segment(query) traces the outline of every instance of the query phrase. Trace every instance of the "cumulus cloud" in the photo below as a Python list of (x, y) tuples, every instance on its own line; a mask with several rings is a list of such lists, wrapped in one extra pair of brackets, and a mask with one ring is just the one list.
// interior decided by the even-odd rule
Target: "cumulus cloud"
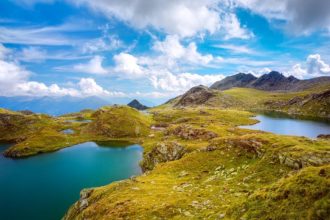
[(113, 59), (114, 59), (116, 65), (115, 66), (114, 71), (117, 73), (124, 74), (129, 78), (135, 78), (139, 77), (144, 76), (144, 72), (142, 68), (138, 63), (138, 59), (134, 56), (130, 54), (121, 52), (122, 53), (115, 55)]
[(180, 92), (178, 93), (183, 92), (189, 89), (194, 86), (200, 85), (204, 85), (208, 86), (219, 80), (223, 79), (224, 75), (220, 74), (208, 75), (203, 75), (191, 73), (184, 73), (174, 74), (168, 71), (164, 71), (160, 73), (149, 76), (152, 83), (152, 84), (155, 88), (160, 89), (167, 91)]
[(200, 32), (208, 32), (213, 33), (218, 29), (220, 21), (216, 8), (216, 1), (212, 0), (192, 0), (194, 1), (186, 0), (150, 1), (148, 0), (137, 0), (133, 2), (129, 0), (114, 0), (110, 1), (104, 0), (96, 0), (92, 1), (84, 0), (80, 0), (76, 1), (71, 1), (75, 4), (82, 5), (87, 5), (95, 11), (100, 11), (110, 18), (115, 17), (137, 28), (142, 29), (149, 27), (152, 27), (170, 34), (177, 34), (184, 37), (188, 36), (192, 36)]
[(297, 34), (305, 33), (310, 33), (317, 30), (324, 29), (329, 29), (330, 17), (330, 1), (326, 0), (284, 0), (280, 1), (276, 0), (232, 0), (240, 7), (247, 8), (252, 11), (266, 17), (270, 20), (274, 19), (281, 20), (286, 22), (288, 26), (288, 30)]
[(181, 63), (185, 63), (203, 65), (209, 64), (210, 62), (215, 60), (213, 56), (210, 54), (203, 55), (198, 52), (196, 44), (194, 42), (190, 42), (188, 46), (186, 47), (182, 45), (178, 36), (174, 35), (170, 35), (166, 37), (164, 41), (158, 41), (158, 40), (154, 43), (153, 48), (156, 51), (161, 53), (160, 59), (159, 58), (156, 62), (162, 62), (158, 60), (163, 59), (167, 60), (168, 64), (175, 61), (176, 60)]
[(291, 75), (296, 76), (296, 77), (301, 79), (307, 77), (314, 77), (330, 75), (330, 65), (323, 61), (320, 54), (312, 54), (307, 57), (306, 62), (304, 65), (299, 64), (299, 63), (294, 65), (291, 70), (288, 71), (288, 74)]
[(56, 84), (47, 85), (41, 82), (33, 81), (30, 80), (31, 72), (27, 70), (17, 62), (10, 59), (7, 48), (0, 44), (0, 94), (3, 96), (65, 96), (67, 95), (80, 97), (89, 96), (123, 96), (124, 94), (120, 92), (112, 92), (104, 89), (96, 83), (94, 79), (90, 78), (81, 78), (80, 81), (71, 88), (67, 88), (61, 87)]
[(73, 69), (78, 72), (92, 74), (105, 74), (108, 72), (102, 65), (103, 60), (104, 58), (100, 56), (94, 56), (89, 62), (85, 63), (81, 63), (73, 66)]

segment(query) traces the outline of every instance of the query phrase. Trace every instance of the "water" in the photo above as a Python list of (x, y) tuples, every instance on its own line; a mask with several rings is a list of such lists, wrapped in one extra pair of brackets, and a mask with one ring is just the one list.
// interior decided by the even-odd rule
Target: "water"
[(260, 121), (260, 122), (256, 124), (247, 126), (239, 126), (242, 128), (246, 128), (250, 129), (261, 130), (278, 134), (289, 135), (299, 136), (303, 136), (311, 138), (315, 138), (321, 134), (330, 134), (330, 122), (307, 120), (295, 119), (283, 116), (282, 114), (268, 114), (266, 115), (258, 115), (254, 118)]
[[(40, 219), (45, 220), (60, 219), (65, 213), (71, 204), (78, 200), (80, 189), (105, 185), (115, 181), (125, 179), (141, 173), (139, 162), (142, 158), (142, 148), (138, 145), (131, 145), (121, 146), (117, 143), (107, 144), (97, 144), (93, 142), (88, 142), (71, 147), (52, 153), (40, 155), (24, 159), (14, 160), (0, 156), (0, 219), (5, 220), (28, 219), (36, 220)], [(0, 145), (0, 152), (6, 149), (9, 145)]]

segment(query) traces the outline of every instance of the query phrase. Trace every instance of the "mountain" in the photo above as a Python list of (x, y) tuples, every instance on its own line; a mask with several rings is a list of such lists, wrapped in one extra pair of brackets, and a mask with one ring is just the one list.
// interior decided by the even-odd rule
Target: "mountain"
[(72, 112), (76, 112), (85, 109), (97, 109), (103, 106), (112, 104), (110, 102), (97, 97), (91, 97), (81, 98), (68, 96), (60, 97), (24, 97), (0, 97), (0, 107), (16, 111), (29, 110), (38, 113), (43, 113), (51, 115), (60, 115)]
[(146, 106), (140, 103), (138, 100), (135, 99), (133, 100), (129, 103), (127, 105), (138, 110), (145, 110), (149, 108), (149, 107)]
[(223, 90), (229, 89), (233, 87), (245, 87), (258, 78), (252, 75), (253, 74), (238, 73), (238, 74), (230, 76), (227, 77), (220, 81), (215, 82), (210, 88), (212, 89), (216, 89)]
[(255, 77), (251, 74), (240, 73), (232, 76), (229, 76), (220, 81), (216, 82), (209, 88), (219, 90), (226, 90), (235, 87), (247, 88), (251, 88), (268, 91), (300, 91), (305, 90), (317, 85), (321, 85), (326, 83), (330, 83), (330, 77), (321, 77), (310, 79), (300, 80), (292, 76), (287, 77), (280, 73), (276, 71), (271, 71), (270, 73), (262, 75), (260, 78)]
[(178, 97), (178, 99), (174, 105), (176, 107), (182, 106), (182, 107), (186, 106), (197, 105), (205, 104), (208, 100), (215, 96), (214, 92), (210, 89), (205, 86), (201, 85), (192, 88), (182, 95), (183, 96)]

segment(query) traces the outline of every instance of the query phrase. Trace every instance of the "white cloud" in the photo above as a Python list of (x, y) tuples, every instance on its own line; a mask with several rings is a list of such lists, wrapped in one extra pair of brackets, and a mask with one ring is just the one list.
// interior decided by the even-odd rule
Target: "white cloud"
[(150, 78), (152, 84), (155, 88), (160, 89), (167, 91), (172, 91), (180, 93), (185, 91), (189, 89), (194, 86), (200, 85), (204, 85), (208, 86), (219, 80), (223, 79), (224, 75), (220, 74), (208, 75), (203, 75), (191, 73), (186, 73), (174, 74), (170, 72), (166, 71), (163, 71), (162, 73), (151, 75)]
[(86, 96), (98, 96), (109, 95), (109, 92), (106, 90), (105, 90), (95, 82), (95, 80), (91, 78), (82, 78), (79, 82), (78, 84), (81, 90), (81, 93)]
[(113, 69), (115, 73), (121, 77), (133, 79), (145, 79), (149, 80), (152, 86), (156, 89), (173, 92), (182, 92), (194, 86), (202, 84), (206, 85), (210, 85), (216, 81), (222, 79), (223, 75), (219, 74), (211, 75), (203, 75), (191, 73), (183, 73), (176, 68), (178, 64), (189, 65), (193, 64), (198, 66), (202, 66), (214, 62), (219, 62), (223, 59), (208, 54), (204, 55), (200, 54), (197, 50), (196, 44), (192, 42), (186, 47), (181, 44), (178, 36), (171, 35), (166, 37), (165, 41), (156, 41), (153, 47), (153, 49), (159, 53), (155, 56), (145, 56), (137, 57), (127, 53), (121, 53), (114, 56), (115, 65)]
[[(2, 52), (0, 58), (0, 94), (3, 96), (64, 96), (68, 95), (73, 96), (78, 96), (82, 97), (87, 96), (111, 96), (120, 97), (126, 94), (119, 92), (112, 92), (104, 89), (96, 83), (94, 79), (90, 78), (81, 78), (80, 81), (71, 88), (65, 88), (61, 87), (56, 84), (52, 84), (49, 86), (41, 82), (34, 81), (30, 81), (30, 77), (32, 73), (27, 70), (18, 63), (13, 61), (7, 60), (9, 56)], [(1, 51), (5, 51), (7, 49), (2, 45), (0, 46)]]
[(124, 43), (116, 36), (111, 36), (113, 35), (107, 36), (107, 35), (100, 38), (93, 39), (83, 44), (82, 48), (82, 52), (85, 53), (95, 53), (99, 52), (110, 51), (118, 49), (122, 47), (123, 47)]
[(66, 33), (82, 30), (88, 30), (87, 26), (80, 20), (81, 24), (71, 23), (66, 23), (61, 25), (55, 26), (45, 26), (37, 27), (33, 26), (29, 27), (23, 26), (25, 27), (17, 27), (13, 28), (5, 27), (0, 27), (0, 42), (5, 43), (19, 44), (32, 45), (43, 45), (60, 46), (65, 45), (69, 46), (76, 45), (81, 41), (68, 36), (67, 37)]
[(0, 59), (4, 59), (10, 52), (10, 49), (9, 49), (5, 47), (0, 43)]
[(138, 59), (132, 55), (127, 53), (123, 53), (123, 52), (119, 54), (114, 56), (114, 60), (116, 65), (114, 69), (114, 71), (120, 74), (124, 74), (125, 75), (129, 78), (134, 78), (144, 76), (144, 71), (140, 65), (138, 63)]
[(321, 56), (318, 54), (312, 54), (307, 57), (306, 62), (303, 66), (299, 63), (294, 65), (291, 70), (287, 71), (288, 75), (292, 75), (296, 77), (301, 79), (307, 77), (316, 77), (321, 76), (330, 75), (330, 65), (321, 59)]
[(322, 60), (320, 55), (318, 54), (311, 54), (313, 55), (309, 55), (306, 62), (307, 68), (307, 72), (308, 74), (319, 75), (329, 75), (330, 73), (330, 68), (329, 64), (327, 64)]
[(81, 72), (81, 73), (96, 74), (105, 74), (108, 72), (102, 65), (103, 60), (104, 58), (100, 56), (94, 56), (88, 63), (84, 63), (78, 64), (73, 66), (74, 71)]
[(242, 27), (235, 13), (225, 13), (223, 16), (223, 20), (221, 26), (222, 31), (226, 40), (234, 38), (244, 39), (248, 39), (253, 37), (253, 36), (252, 32), (248, 31), (246, 28)]
[(321, 30), (325, 30), (329, 28), (330, 18), (330, 1), (326, 0), (280, 0), (282, 1), (274, 0), (231, 0), (241, 7), (247, 8), (253, 12), (261, 15), (267, 18), (271, 21), (275, 19), (275, 20), (286, 21), (287, 26), (287, 30), (296, 34), (308, 34), (314, 31)]
[(246, 46), (242, 45), (226, 44), (217, 44), (215, 45), (214, 46), (214, 47), (227, 50), (230, 51), (234, 53), (241, 54), (257, 54), (257, 52), (250, 48)]
[(47, 57), (47, 52), (39, 47), (31, 47), (32, 46), (24, 48), (23, 48), (21, 52), (19, 53), (17, 58), (20, 60), (24, 61), (35, 62), (40, 62), (46, 59)]
[(79, 0), (77, 1), (71, 1), (75, 4), (80, 5), (86, 5), (95, 11), (100, 11), (110, 18), (115, 17), (128, 23), (134, 27), (141, 29), (152, 27), (170, 34), (177, 34), (183, 37), (192, 36), (200, 32), (208, 32), (213, 33), (218, 29), (220, 21), (217, 11), (217, 5), (215, 0), (202, 0), (204, 1), (196, 0), (191, 1), (189, 0), (174, 0), (160, 1), (136, 0), (133, 2), (129, 0), (114, 0), (110, 1), (106, 0), (96, 0), (92, 1), (84, 0)]

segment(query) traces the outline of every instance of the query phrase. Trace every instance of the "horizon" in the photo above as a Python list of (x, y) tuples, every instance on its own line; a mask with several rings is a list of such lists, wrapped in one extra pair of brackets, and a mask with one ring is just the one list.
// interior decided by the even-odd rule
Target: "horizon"
[[(91, 97), (95, 96), (109, 101), (136, 99), (143, 103), (153, 103), (157, 105), (181, 94), (194, 86), (203, 85), (208, 86), (226, 77), (240, 72), (252, 74), (257, 77), (275, 70), (286, 76), (291, 75), (299, 79), (306, 79), (330, 75), (330, 56), (327, 50), (330, 41), (329, 12), (320, 9), (330, 7), (330, 3), (320, 1), (316, 3), (310, 0), (302, 2), (286, 0), (274, 5), (273, 1), (262, 2), (258, 0), (244, 1), (239, 0), (217, 1), (196, 1), (192, 3), (185, 0), (161, 2), (150, 2), (139, 0), (132, 4), (128, 1), (105, 1), (101, 0), (90, 2), (82, 0), (73, 1), (43, 0), (7, 0), (0, 3), (0, 90), (0, 96), (9, 97)], [(321, 15), (312, 12), (318, 10)]]

